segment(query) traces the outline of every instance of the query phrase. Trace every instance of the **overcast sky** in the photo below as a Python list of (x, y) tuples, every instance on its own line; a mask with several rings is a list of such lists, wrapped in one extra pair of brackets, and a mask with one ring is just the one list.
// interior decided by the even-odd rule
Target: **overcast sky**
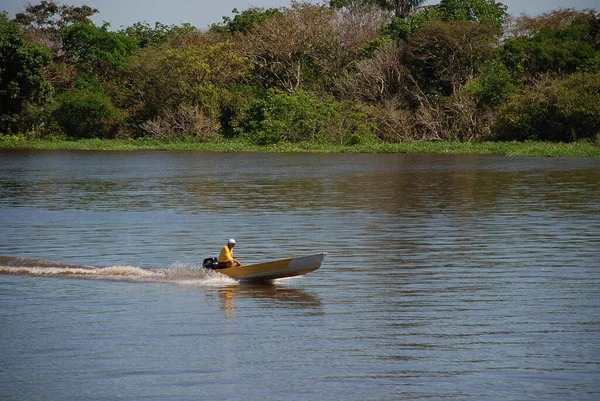
[[(292, 0), (85, 0), (81, 1), (65, 0), (58, 3), (73, 5), (87, 5), (100, 11), (93, 19), (96, 24), (100, 25), (105, 21), (110, 23), (112, 29), (117, 30), (122, 27), (126, 27), (138, 22), (145, 21), (152, 25), (157, 21), (167, 25), (179, 25), (187, 22), (201, 29), (205, 29), (213, 23), (221, 22), (223, 16), (232, 16), (231, 12), (235, 7), (241, 12), (251, 7), (277, 8), (290, 5)], [(593, 8), (600, 11), (600, 0), (503, 0), (504, 4), (508, 5), (510, 13), (516, 15), (523, 13), (531, 15), (537, 15), (557, 8), (573, 8), (578, 9)], [(23, 11), (26, 3), (39, 4), (37, 0), (0, 0), (0, 10), (9, 12), (9, 18), (13, 18), (16, 13)], [(440, 0), (428, 0), (425, 4), (437, 4)], [(317, 0), (312, 3), (322, 3)]]

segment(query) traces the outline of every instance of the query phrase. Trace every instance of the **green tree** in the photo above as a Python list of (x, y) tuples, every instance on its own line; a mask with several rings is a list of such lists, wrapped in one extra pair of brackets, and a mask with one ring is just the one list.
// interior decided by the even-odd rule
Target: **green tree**
[(116, 134), (123, 116), (121, 112), (114, 107), (109, 97), (103, 93), (91, 92), (84, 90), (76, 90), (57, 95), (57, 107), (53, 113), (53, 116), (66, 135), (70, 138), (76, 139), (85, 138), (113, 138)]
[(251, 8), (240, 13), (237, 9), (233, 9), (231, 13), (235, 14), (234, 18), (224, 17), (222, 23), (218, 24), (213, 24), (210, 29), (213, 32), (224, 34), (233, 34), (238, 33), (247, 34), (254, 28), (275, 15), (280, 15), (281, 13), (279, 9), (273, 8), (268, 9), (258, 8)]
[(127, 57), (135, 51), (137, 47), (134, 41), (122, 33), (113, 32), (109, 31), (107, 26), (99, 27), (86, 23), (80, 23), (69, 27), (64, 30), (64, 48), (73, 61), (82, 71), (94, 73), (104, 78), (112, 76), (117, 72), (125, 68)]
[(18, 24), (7, 20), (6, 14), (0, 14), (0, 131), (5, 131), (13, 127), (18, 114), (22, 112), (25, 103), (40, 103), (47, 99), (51, 93), (52, 88), (43, 75), (43, 68), (50, 64), (51, 60), (50, 52), (45, 48), (39, 45), (27, 46), (23, 32)]
[(498, 31), (494, 26), (467, 21), (454, 21), (450, 22), (432, 21), (426, 24), (407, 40), (407, 50), (404, 62), (410, 69), (414, 78), (424, 93), (436, 96), (448, 96), (457, 91), (460, 86), (473, 79), (478, 69), (485, 61), (491, 57)]
[(407, 18), (399, 18), (393, 17), (388, 26), (383, 29), (382, 33), (396, 39), (405, 40), (420, 29), (426, 23), (430, 21), (441, 20), (443, 19), (443, 15), (438, 7), (427, 7), (422, 12), (416, 13)]
[(213, 43), (210, 37), (203, 42), (200, 38), (196, 38), (195, 45), (186, 40), (176, 47), (158, 48), (148, 47), (129, 58), (129, 84), (132, 97), (132, 124), (143, 129), (145, 134), (164, 137), (191, 137), (202, 139), (214, 136), (218, 127), (218, 120), (220, 116), (220, 102), (228, 85), (244, 78), (250, 70), (251, 66), (249, 60), (238, 52), (231, 41)]
[(508, 140), (524, 140), (573, 141), (583, 139), (589, 139), (594, 140), (600, 133), (600, 77), (600, 73), (579, 73), (573, 75), (552, 79), (546, 79), (527, 89), (519, 97), (513, 97), (508, 103), (501, 107), (499, 117), (493, 129), (498, 138)]
[(531, 38), (522, 36), (506, 42), (498, 51), (498, 56), (513, 72), (522, 74), (531, 79), (546, 73), (564, 74), (584, 70), (599, 70), (600, 64), (600, 17), (595, 16), (591, 18), (579, 18), (573, 21), (568, 29), (556, 30), (548, 28), (543, 28)]
[(169, 40), (178, 35), (190, 32), (197, 32), (197, 29), (189, 24), (183, 24), (180, 26), (170, 25), (165, 25), (159, 22), (156, 22), (153, 28), (146, 22), (138, 22), (118, 32), (122, 34), (131, 39), (135, 42), (138, 48), (144, 48), (154, 46), (158, 46), (168, 44)]
[(502, 3), (491, 0), (442, 0), (438, 7), (442, 14), (444, 19), (451, 21), (470, 21), (486, 23), (490, 24), (500, 29), (504, 25), (507, 14), (507, 6)]
[(57, 2), (45, 0), (36, 5), (28, 4), (23, 12), (17, 14), (14, 21), (20, 24), (25, 34), (26, 42), (30, 44), (35, 44), (46, 47), (51, 51), (53, 61), (44, 71), (44, 76), (53, 86), (58, 93), (75, 88), (78, 77), (75, 63), (65, 55), (64, 38), (65, 30), (77, 24), (86, 24), (93, 25), (91, 18), (99, 10), (85, 5), (79, 6), (62, 5)]
[(499, 29), (504, 25), (507, 14), (507, 6), (493, 0), (442, 0), (439, 5), (435, 6), (424, 7), (418, 12), (412, 14), (405, 18), (393, 18), (390, 24), (383, 33), (385, 33), (396, 39), (406, 39), (419, 30), (425, 24), (430, 21), (467, 21), (478, 22), (492, 25)]
[(231, 42), (223, 42), (215, 44), (191, 45), (180, 48), (148, 48), (132, 56), (129, 61), (131, 84), (145, 106), (154, 114), (159, 114), (165, 109), (173, 108), (183, 103), (196, 105), (204, 108), (207, 113), (216, 116), (218, 108), (218, 89), (235, 80), (244, 76), (248, 73), (250, 65), (247, 59), (236, 52)]
[(393, 11), (396, 18), (405, 18), (409, 16), (415, 9), (425, 2), (425, 0), (375, 0), (375, 3), (384, 9), (388, 10)]
[(219, 98), (219, 120), (222, 135), (227, 138), (237, 137), (243, 134), (245, 126), (247, 125), (254, 107), (258, 100), (265, 97), (265, 89), (260, 85), (252, 85), (242, 82), (228, 84), (225, 89), (221, 91)]
[(334, 9), (352, 9), (357, 8), (366, 4), (375, 5), (377, 2), (377, 0), (329, 0), (329, 6)]

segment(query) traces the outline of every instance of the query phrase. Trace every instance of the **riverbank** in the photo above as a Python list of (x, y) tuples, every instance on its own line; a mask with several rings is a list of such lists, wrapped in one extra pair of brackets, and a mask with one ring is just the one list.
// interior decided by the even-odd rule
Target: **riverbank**
[(600, 144), (587, 141), (582, 141), (573, 143), (527, 142), (458, 142), (452, 141), (418, 142), (390, 144), (375, 143), (350, 146), (343, 146), (301, 143), (283, 143), (266, 146), (259, 146), (238, 140), (211, 142), (171, 142), (143, 139), (111, 140), (107, 139), (57, 140), (23, 139), (22, 137), (0, 136), (0, 148), (22, 149), (57, 150), (86, 150), (131, 151), (149, 150), (154, 151), (198, 151), (221, 152), (259, 152), (300, 153), (304, 152), (325, 153), (369, 153), (424, 154), (469, 154), (492, 155), (546, 157), (600, 157)]

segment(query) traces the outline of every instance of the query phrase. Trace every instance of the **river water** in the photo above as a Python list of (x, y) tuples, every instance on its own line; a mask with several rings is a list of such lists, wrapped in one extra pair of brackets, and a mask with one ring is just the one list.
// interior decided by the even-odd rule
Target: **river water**
[[(13, 151), (0, 151), (0, 394), (2, 400), (448, 400), (599, 400), (600, 394), (600, 160), (479, 156), (349, 155), (232, 153)], [(235, 257), (249, 263), (328, 251), (321, 269), (307, 275), (261, 285), (241, 283), (200, 267), (203, 257), (216, 256), (229, 237), (236, 238)]]

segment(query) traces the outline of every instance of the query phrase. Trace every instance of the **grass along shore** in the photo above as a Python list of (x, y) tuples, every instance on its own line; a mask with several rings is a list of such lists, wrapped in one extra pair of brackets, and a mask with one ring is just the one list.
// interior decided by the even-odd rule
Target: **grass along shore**
[(199, 142), (187, 141), (171, 142), (148, 139), (104, 139), (58, 140), (28, 139), (18, 136), (0, 135), (0, 149), (75, 150), (136, 151), (197, 151), (220, 152), (260, 152), (299, 153), (303, 152), (322, 153), (384, 153), (407, 154), (456, 154), (521, 156), (544, 157), (600, 157), (600, 142), (581, 141), (573, 143), (528, 142), (464, 142), (450, 141), (418, 142), (389, 144), (377, 143), (348, 146), (302, 143), (283, 143), (265, 146), (254, 145), (240, 140), (224, 140), (212, 142)]

